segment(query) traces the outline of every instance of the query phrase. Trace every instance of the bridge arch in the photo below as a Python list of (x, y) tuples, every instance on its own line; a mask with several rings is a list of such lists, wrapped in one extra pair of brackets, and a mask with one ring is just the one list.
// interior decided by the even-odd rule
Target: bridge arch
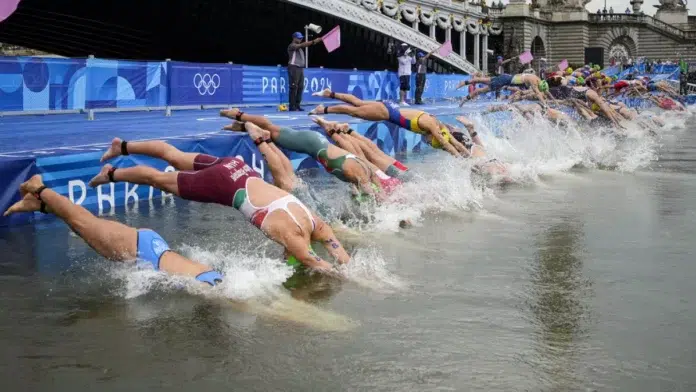
[(607, 31), (601, 38), (600, 43), (605, 51), (605, 65), (611, 62), (612, 57), (618, 62), (622, 61), (622, 57), (635, 58), (638, 52), (638, 33), (635, 28), (623, 26), (624, 27), (614, 27)]
[[(434, 50), (441, 46), (437, 41), (411, 28), (392, 18), (384, 16), (378, 12), (374, 12), (377, 8), (377, 1), (371, 0), (366, 2), (354, 0), (350, 1), (338, 0), (329, 1), (323, 0), (284, 0), (290, 3), (334, 16), (351, 22), (393, 38), (397, 40), (422, 49), (428, 51)], [(471, 62), (453, 52), (452, 53), (446, 57), (440, 57), (443, 61), (471, 75), (479, 71)], [(370, 9), (355, 3), (364, 3), (369, 6)]]
[(547, 54), (545, 42), (541, 36), (537, 35), (532, 39), (530, 50), (533, 56), (533, 60), (531, 65), (534, 70), (539, 74), (542, 63), (542, 58), (546, 58)]

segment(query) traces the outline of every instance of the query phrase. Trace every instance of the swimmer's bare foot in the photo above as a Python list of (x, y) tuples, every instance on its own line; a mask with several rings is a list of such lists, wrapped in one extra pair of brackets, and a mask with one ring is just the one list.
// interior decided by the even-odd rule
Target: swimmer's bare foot
[(105, 184), (110, 182), (108, 173), (112, 169), (113, 165), (107, 164), (102, 167), (102, 168), (99, 174), (98, 174), (89, 181), (88, 185), (91, 187), (95, 187), (99, 185)]
[(106, 161), (122, 155), (122, 143), (123, 141), (119, 138), (113, 138), (111, 146), (101, 157), (100, 162), (104, 162)]
[(28, 180), (20, 185), (20, 194), (23, 198), (28, 194), (33, 194), (43, 186), (44, 186), (41, 175), (36, 174)]
[(246, 130), (253, 141), (260, 138), (264, 140), (270, 139), (271, 135), (269, 131), (263, 129), (252, 123), (247, 122), (245, 125)]
[(246, 130), (244, 126), (245, 123), (235, 121), (234, 123), (225, 126), (221, 129), (225, 130), (237, 132), (246, 132)]
[(226, 117), (232, 119), (236, 119), (236, 117), (239, 113), (241, 111), (237, 108), (233, 108), (231, 109), (221, 110), (220, 112), (220, 116), (222, 117)]
[(320, 104), (318, 106), (308, 113), (310, 115), (319, 115), (324, 114), (325, 106)]
[(323, 90), (322, 91), (313, 93), (312, 95), (326, 98), (331, 98), (332, 91), (328, 88), (327, 88)]
[(39, 211), (41, 208), (42, 201), (38, 199), (32, 194), (26, 194), (25, 197), (8, 208), (5, 215), (21, 212), (30, 212)]
[(3, 216), (8, 216), (15, 213), (30, 212), (39, 211), (41, 207), (41, 201), (40, 201), (30, 194), (26, 194), (23, 199), (15, 203), (11, 206), (4, 212)]

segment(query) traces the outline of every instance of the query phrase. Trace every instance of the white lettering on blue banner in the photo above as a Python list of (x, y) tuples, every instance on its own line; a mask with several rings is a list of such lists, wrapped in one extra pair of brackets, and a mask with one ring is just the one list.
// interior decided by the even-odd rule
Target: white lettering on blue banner
[(261, 89), (263, 94), (269, 93), (270, 94), (282, 94), (286, 93), (286, 79), (278, 77), (262, 77), (262, 84)]
[(330, 79), (326, 77), (314, 78), (309, 79), (305, 77), (304, 82), (304, 93), (314, 92), (318, 92), (323, 90), (327, 88), (330, 89), (332, 88), (332, 84)]
[[(83, 181), (79, 180), (70, 180), (68, 184), (68, 188), (69, 198), (72, 203), (79, 205), (83, 203), (86, 198), (87, 194), (87, 190), (86, 185)], [(75, 187), (80, 187), (80, 195), (79, 199), (75, 200)]]

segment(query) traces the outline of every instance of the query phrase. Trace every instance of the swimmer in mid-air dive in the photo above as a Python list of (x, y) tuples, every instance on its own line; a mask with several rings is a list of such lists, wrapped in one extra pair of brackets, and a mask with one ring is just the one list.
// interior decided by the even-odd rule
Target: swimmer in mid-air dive
[[(326, 272), (333, 271), (333, 266), (315, 253), (310, 246), (312, 241), (321, 242), (328, 252), (342, 264), (349, 262), (349, 256), (328, 225), (294, 196), (275, 186), (267, 183), (250, 167), (241, 160), (233, 157), (219, 158), (204, 154), (183, 152), (162, 141), (127, 142), (115, 137), (110, 148), (102, 157), (102, 162), (112, 159), (121, 155), (140, 154), (164, 160), (181, 172), (163, 172), (143, 165), (127, 168), (116, 168), (108, 164), (88, 184), (93, 187), (111, 182), (127, 182), (152, 186), (187, 200), (231, 206), (237, 209), (269, 238), (283, 246), (287, 256), (311, 268)], [(259, 133), (255, 139), (255, 144), (259, 145), (267, 143)], [(257, 132), (251, 126), (249, 132)]]
[(127, 262), (150, 265), (156, 269), (175, 275), (188, 276), (204, 283), (215, 286), (223, 281), (223, 276), (218, 272), (203, 264), (191, 260), (171, 250), (165, 240), (157, 233), (149, 229), (136, 229), (114, 221), (98, 218), (81, 206), (73, 203), (67, 198), (45, 186), (40, 175), (35, 175), (20, 186), (20, 193), (23, 198), (8, 209), (4, 214), (5, 216), (16, 213), (39, 211), (43, 213), (51, 213), (62, 219), (79, 236), (100, 255), (112, 261)]
[(274, 143), (283, 148), (309, 155), (322, 164), (328, 172), (344, 182), (352, 183), (364, 194), (374, 196), (378, 200), (385, 199), (379, 177), (369, 164), (360, 157), (332, 144), (322, 135), (317, 132), (296, 130), (275, 125), (265, 116), (247, 114), (237, 109), (221, 110), (220, 115), (240, 122), (224, 128), (237, 131), (242, 130), (242, 123), (250, 123), (270, 133), (270, 139)]
[(313, 95), (340, 100), (349, 104), (330, 106), (319, 105), (308, 114), (312, 115), (333, 114), (344, 114), (370, 121), (388, 121), (403, 128), (422, 135), (426, 143), (437, 149), (443, 149), (455, 156), (468, 153), (462, 144), (452, 138), (447, 127), (433, 116), (421, 110), (400, 108), (394, 101), (364, 101), (351, 94), (338, 93), (332, 92), (329, 88)]
[(467, 85), (483, 84), (487, 85), (473, 91), (467, 96), (467, 100), (476, 98), (477, 95), (492, 91), (497, 92), (504, 87), (509, 86), (525, 86), (532, 89), (539, 100), (545, 103), (545, 94), (549, 89), (548, 83), (535, 75), (531, 74), (518, 74), (514, 75), (504, 74), (496, 77), (474, 77), (468, 80), (463, 81), (458, 84), (457, 89)]

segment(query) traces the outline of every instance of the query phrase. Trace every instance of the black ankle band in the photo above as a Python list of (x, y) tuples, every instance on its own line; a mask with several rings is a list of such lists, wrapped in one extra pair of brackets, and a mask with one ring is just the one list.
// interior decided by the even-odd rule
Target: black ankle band
[(257, 147), (258, 146), (266, 141), (261, 137), (260, 137), (256, 139), (255, 138), (254, 143)]
[(330, 98), (335, 99), (335, 92), (332, 91), (330, 94)]
[(47, 189), (47, 186), (44, 185), (39, 188), (38, 188), (36, 192), (34, 192), (34, 195), (36, 199), (41, 200), (41, 196), (40, 196), (42, 192), (46, 189)]
[(325, 109), (323, 110), (324, 114), (329, 114), (328, 111), (329, 107), (327, 106), (323, 108)]
[(110, 182), (117, 182), (114, 179), (114, 172), (115, 172), (117, 168), (113, 167), (108, 171), (108, 178)]
[(268, 144), (272, 143), (273, 141), (270, 137), (269, 139), (265, 139), (264, 142)]
[(39, 210), (42, 214), (46, 214), (47, 213), (46, 208), (46, 203), (42, 201), (41, 201), (40, 205), (40, 209)]
[(475, 131), (470, 135), (471, 137), (472, 138), (473, 138), (477, 136), (477, 132)]
[(245, 114), (243, 113), (245, 112), (239, 111), (237, 115), (236, 114), (235, 118), (237, 121), (241, 121), (241, 117)]
[(127, 145), (127, 141), (122, 141), (121, 144), (121, 154), (125, 156), (130, 155), (128, 154)]
[(349, 128), (347, 132), (346, 132), (349, 136), (354, 130), (351, 128)]

